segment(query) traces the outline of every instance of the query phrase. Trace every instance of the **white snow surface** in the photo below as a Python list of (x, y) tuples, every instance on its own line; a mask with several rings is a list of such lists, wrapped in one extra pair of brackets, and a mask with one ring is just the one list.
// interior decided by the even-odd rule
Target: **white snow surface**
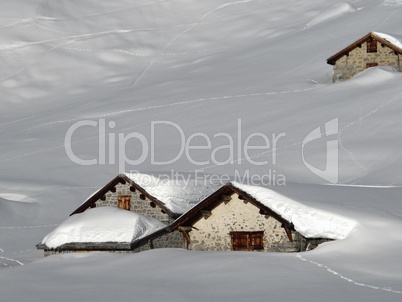
[(332, 213), (307, 206), (270, 189), (257, 186), (244, 185), (239, 183), (233, 182), (232, 184), (236, 187), (242, 190), (275, 212), (288, 221), (294, 224), (295, 229), (307, 238), (318, 238), (341, 239), (345, 239), (358, 226), (357, 222), (342, 216)]
[(204, 182), (193, 178), (190, 174), (186, 177), (180, 178), (169, 175), (169, 173), (162, 173), (153, 175), (135, 172), (137, 173), (126, 173), (125, 175), (143, 188), (151, 195), (160, 201), (169, 209), (174, 213), (179, 214), (183, 214), (218, 189), (223, 184), (210, 182)]
[[(402, 293), (402, 263), (399, 258), (402, 244), (402, 154), (402, 73), (383, 68), (371, 68), (353, 79), (337, 84), (332, 83), (332, 66), (326, 64), (326, 59), (368, 32), (390, 33), (395, 39), (402, 35), (402, 0), (301, 1), (154, 0), (84, 0), (78, 1), (2, 0), (0, 14), (0, 142), (0, 276), (1, 302), (50, 301), (132, 301), (134, 297), (140, 301), (264, 301), (400, 301)], [(347, 218), (359, 224), (346, 238), (321, 245), (314, 251), (296, 254), (256, 253), (193, 253), (181, 250), (157, 250), (130, 255), (95, 253), (44, 257), (35, 246), (102, 184), (123, 171), (171, 171), (201, 172), (213, 175), (248, 176), (252, 179), (271, 174), (271, 178), (285, 175), (286, 186), (272, 182), (272, 190), (308, 206)], [(327, 143), (339, 142), (338, 185), (332, 185), (308, 168), (306, 162), (322, 171), (326, 169)], [(79, 165), (66, 154), (65, 139), (67, 131), (78, 122), (87, 122), (72, 134), (71, 149), (79, 159), (98, 161), (93, 165)], [(338, 119), (338, 134), (325, 135), (325, 122)], [(269, 145), (258, 133), (266, 135), (272, 148), (244, 150), (245, 145)], [(303, 144), (307, 135), (318, 128), (322, 138)], [(119, 157), (123, 152), (132, 161), (119, 168)], [(201, 147), (181, 152), (186, 144)], [(273, 147), (273, 134), (280, 138)], [(234, 145), (233, 154), (224, 146)], [(105, 143), (106, 153), (98, 149)]]
[(357, 10), (355, 7), (348, 2), (339, 2), (334, 4), (327, 9), (321, 12), (305, 25), (303, 29), (305, 29), (312, 26), (316, 26), (324, 22), (328, 22), (334, 19), (341, 17), (346, 14), (356, 12)]
[(82, 213), (76, 214), (69, 217), (43, 239), (41, 242), (50, 248), (55, 248), (67, 243), (90, 242), (108, 242), (129, 243), (142, 238), (166, 226), (161, 222), (152, 218), (143, 216), (133, 212), (112, 207), (100, 207), (86, 210)]

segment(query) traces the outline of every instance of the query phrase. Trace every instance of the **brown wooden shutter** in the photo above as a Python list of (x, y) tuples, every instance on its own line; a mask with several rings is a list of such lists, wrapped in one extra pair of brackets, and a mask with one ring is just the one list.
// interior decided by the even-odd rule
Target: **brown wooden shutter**
[(377, 52), (377, 41), (373, 39), (367, 41), (367, 53), (373, 53)]
[(118, 198), (118, 208), (120, 208), (126, 210), (130, 210), (130, 206), (131, 196), (129, 195), (119, 195)]
[(259, 250), (263, 250), (263, 243), (264, 233), (263, 231), (260, 231), (256, 232), (231, 232), (232, 250), (237, 251), (246, 251)]
[(232, 250), (243, 251), (248, 250), (248, 237), (247, 233), (243, 232), (233, 232), (231, 233), (232, 243)]
[(263, 250), (263, 231), (259, 232), (253, 232), (250, 234), (251, 246), (250, 245), (251, 250)]

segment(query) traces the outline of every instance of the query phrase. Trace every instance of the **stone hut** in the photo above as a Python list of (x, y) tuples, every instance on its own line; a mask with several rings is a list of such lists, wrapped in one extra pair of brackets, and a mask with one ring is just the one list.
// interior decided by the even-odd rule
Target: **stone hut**
[[(168, 232), (168, 227), (172, 222), (199, 202), (217, 189), (217, 185), (212, 185), (206, 186), (201, 182), (191, 181), (191, 179), (169, 179), (168, 175), (156, 176), (138, 173), (119, 174), (107, 184), (92, 195), (69, 216), (75, 216), (83, 213), (93, 208), (112, 207), (125, 211), (129, 211), (146, 218), (154, 219), (162, 223), (166, 226), (144, 237), (138, 238), (134, 237), (130, 242), (120, 242), (109, 238), (109, 242), (87, 242), (83, 241), (75, 242), (67, 242), (59, 246), (50, 248), (43, 241), (36, 248), (45, 250), (45, 255), (60, 252), (91, 251), (95, 250), (102, 251), (138, 251), (153, 248), (175, 247), (179, 248), (183, 247), (183, 238), (179, 231)], [(113, 227), (119, 233), (119, 220)], [(103, 223), (99, 221), (99, 229), (102, 228)], [(85, 219), (81, 224), (85, 224)]]
[(375, 32), (371, 32), (366, 35), (327, 59), (327, 63), (334, 66), (333, 71), (333, 82), (340, 82), (351, 78), (358, 73), (368, 68), (376, 66), (390, 66), (398, 71), (402, 71), (401, 66), (402, 44), (402, 38), (399, 38), (398, 36)]
[(170, 231), (180, 231), (185, 239), (185, 244), (187, 249), (195, 251), (255, 251), (278, 252), (296, 252), (314, 249), (319, 244), (333, 239), (318, 237), (308, 238), (296, 230), (294, 224), (272, 209), (264, 201), (250, 195), (247, 189), (257, 190), (264, 189), (256, 187), (235, 185), (227, 184), (198, 204), (174, 222), (170, 227)]

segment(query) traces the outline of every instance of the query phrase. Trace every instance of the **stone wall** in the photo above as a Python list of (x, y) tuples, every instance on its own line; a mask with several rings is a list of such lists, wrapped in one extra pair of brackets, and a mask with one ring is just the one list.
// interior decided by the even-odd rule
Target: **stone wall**
[[(156, 205), (151, 206), (152, 201), (147, 198), (143, 199), (140, 198), (141, 193), (137, 190), (131, 193), (129, 184), (120, 184), (120, 183), (116, 185), (116, 192), (109, 191), (105, 196), (106, 197), (104, 201), (100, 199), (96, 201), (96, 207), (109, 206), (118, 206), (118, 195), (131, 195), (130, 204), (130, 211), (137, 213), (144, 216), (153, 218), (159, 220), (167, 225), (172, 223), (175, 220), (167, 214), (161, 212), (161, 208)], [(177, 231), (175, 232), (164, 235), (159, 238), (154, 240), (154, 248), (173, 247), (183, 247), (183, 241), (181, 233)], [(147, 245), (144, 245), (140, 250), (148, 250)]]
[(96, 201), (96, 207), (109, 206), (118, 206), (118, 195), (131, 195), (130, 206), (130, 210), (141, 215), (157, 219), (158, 220), (167, 224), (170, 224), (173, 220), (166, 214), (161, 212), (161, 208), (157, 206), (153, 207), (151, 205), (151, 201), (146, 196), (144, 200), (140, 198), (141, 193), (137, 189), (136, 192), (130, 192), (130, 184), (120, 184), (120, 183), (116, 185), (116, 192), (109, 191), (105, 196), (107, 198), (103, 201), (100, 199)]
[(163, 248), (183, 248), (184, 246), (184, 239), (181, 232), (177, 231), (174, 231), (174, 232), (163, 235), (155, 239), (150, 243), (144, 245), (137, 249), (134, 250), (136, 251), (143, 251), (152, 249)]
[(367, 44), (365, 41), (360, 48), (356, 47), (354, 50), (350, 51), (348, 56), (344, 56), (337, 60), (334, 66), (333, 82), (340, 82), (349, 79), (366, 68), (366, 63), (376, 63), (380, 66), (390, 66), (395, 67), (397, 70), (402, 71), (398, 62), (398, 55), (395, 54), (394, 51), (386, 46), (381, 46), (381, 42), (377, 42), (377, 52), (371, 53), (367, 53)]
[(281, 227), (281, 223), (269, 216), (260, 214), (258, 208), (246, 201), (239, 199), (237, 194), (233, 194), (231, 201), (223, 202), (210, 212), (213, 214), (207, 218), (202, 218), (193, 225), (194, 228), (189, 232), (191, 243), (188, 248), (195, 251), (209, 250), (207, 251), (229, 251), (232, 249), (230, 232), (235, 231), (243, 231), (247, 232), (258, 231), (264, 231), (264, 250), (269, 251), (288, 252), (300, 250), (300, 243), (296, 241), (299, 237), (298, 232), (293, 233), (294, 242), (290, 242), (286, 234), (285, 230)]

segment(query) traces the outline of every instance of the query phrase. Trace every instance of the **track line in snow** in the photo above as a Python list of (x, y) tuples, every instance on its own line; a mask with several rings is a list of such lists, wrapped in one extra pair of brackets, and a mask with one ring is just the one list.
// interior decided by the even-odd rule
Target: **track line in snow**
[(338, 140), (340, 148), (347, 154), (348, 154), (349, 158), (359, 166), (363, 171), (367, 171), (365, 167), (357, 160), (353, 153), (346, 148), (343, 143), (343, 141), (341, 137), (343, 132), (347, 129), (354, 125), (359, 124), (359, 128), (361, 127), (362, 123), (363, 120), (373, 115), (385, 107), (393, 103), (398, 99), (402, 97), (402, 93), (400, 93), (395, 96), (386, 102), (380, 105), (374, 109), (364, 115), (360, 114), (359, 118), (349, 123), (343, 127), (338, 131)]
[[(80, 34), (68, 36), (45, 40), (39, 41), (29, 42), (27, 43), (0, 48), (0, 52), (7, 52), (14, 51), (33, 46), (38, 46), (42, 45), (49, 46), (48, 44), (52, 44), (58, 42), (69, 41), (68, 44), (73, 42), (92, 39), (98, 38), (115, 34), (128, 34), (136, 32), (155, 31), (170, 30), (165, 28), (161, 29), (153, 28), (143, 28), (141, 29), (120, 29), (105, 31), (98, 32), (85, 34)], [(185, 26), (185, 24), (181, 24), (174, 27), (180, 27)]]
[(321, 84), (320, 86), (311, 88), (300, 89), (285, 91), (277, 91), (271, 92), (257, 93), (237, 95), (232, 95), (218, 96), (185, 101), (172, 103), (168, 104), (151, 106), (147, 107), (129, 109), (117, 111), (112, 112), (98, 115), (78, 117), (70, 119), (50, 122), (38, 125), (21, 130), (19, 131), (24, 131), (51, 125), (70, 122), (79, 121), (85, 119), (95, 119), (102, 118), (128, 113), (148, 110), (159, 109), (174, 106), (178, 106), (190, 104), (195, 103), (205, 102), (217, 100), (226, 100), (238, 98), (254, 97), (258, 96), (269, 95), (276, 95), (296, 93), (305, 92), (317, 89), (323, 86)]
[(92, 49), (88, 48), (66, 47), (61, 47), (57, 45), (50, 43), (46, 43), (47, 46), (59, 49), (70, 51), (82, 52), (91, 53), (116, 53), (137, 57), (152, 57), (160, 55), (161, 56), (177, 56), (197, 54), (203, 52), (207, 51), (207, 49), (203, 49), (194, 51), (180, 52), (170, 52), (162, 53), (158, 54), (153, 52), (147, 53), (137, 53), (122, 49)]
[[(104, 12), (101, 12), (96, 14), (84, 15), (76, 17), (64, 18), (56, 18), (41, 16), (37, 16), (29, 19), (48, 21), (55, 22), (64, 21), (72, 21), (82, 19), (87, 19), (99, 17), (105, 17), (103, 16), (134, 10), (150, 6), (157, 4), (166, 2), (166, 0), (160, 0), (158, 1), (149, 2), (142, 4), (131, 6), (125, 7), (121, 9), (112, 10)], [(42, 3), (40, 4), (39, 4), (36, 10), (37, 14), (40, 14)]]
[[(357, 123), (361, 124), (362, 120), (374, 114), (383, 108), (394, 102), (402, 96), (402, 92), (387, 102), (382, 104), (375, 109), (364, 115), (362, 115), (357, 119), (349, 123), (338, 131), (338, 140), (340, 148), (364, 171), (366, 171), (366, 169), (363, 165), (359, 163), (351, 151), (348, 151), (343, 144), (341, 137), (342, 131)], [(261, 158), (272, 156), (272, 153), (275, 152), (277, 156), (285, 154), (282, 150), (297, 146), (302, 144), (303, 141), (299, 141), (294, 143), (278, 148), (272, 150), (268, 150), (249, 157), (243, 157), (239, 159), (234, 160), (233, 163), (239, 163), (245, 160)], [(213, 165), (207, 166), (199, 170), (203, 171), (214, 168), (221, 165), (215, 164), (217, 165)], [(287, 153), (291, 153), (296, 151), (287, 151)], [(322, 136), (325, 136), (325, 133), (321, 133)], [(264, 93), (268, 95), (272, 93)], [(295, 90), (294, 92), (300, 92)]]
[(50, 192), (62, 190), (68, 190), (85, 189), (99, 189), (99, 186), (75, 186), (71, 187), (61, 187), (51, 188), (44, 190), (38, 191), (40, 192), (27, 196), (30, 198), (36, 197), (44, 194)]
[(305, 258), (299, 253), (297, 253), (296, 257), (302, 261), (307, 262), (316, 266), (320, 268), (324, 269), (328, 272), (341, 279), (351, 283), (357, 286), (359, 286), (373, 289), (378, 290), (385, 291), (397, 294), (402, 294), (402, 291), (394, 290), (392, 288), (375, 286), (359, 282), (356, 281), (343, 275), (324, 264), (310, 260)]
[[(8, 261), (14, 262), (20, 265), (21, 266), (25, 265), (21, 262), (17, 260), (12, 258), (4, 257), (0, 256), (0, 259)], [(4, 264), (7, 266), (10, 266), (5, 263)]]
[[(254, 0), (239, 0), (241, 1), (237, 1), (223, 4), (210, 11), (205, 14), (197, 21), (189, 26), (181, 32), (172, 38), (159, 52), (162, 53), (168, 49), (174, 42), (187, 33), (202, 22), (210, 15), (220, 10), (229, 6), (246, 3), (253, 1)], [(136, 86), (142, 79), (145, 75), (151, 68), (156, 61), (156, 56), (154, 59), (149, 61), (146, 65), (132, 81), (129, 86), (130, 88)]]
[[(102, 114), (91, 116), (86, 116), (69, 119), (50, 122), (27, 128), (20, 130), (15, 132), (29, 131), (33, 129), (47, 126), (71, 122), (80, 121), (86, 119), (96, 119), (108, 117), (117, 115), (140, 111), (158, 109), (165, 108), (173, 106), (178, 106), (196, 103), (205, 102), (216, 100), (223, 100), (240, 99), (244, 97), (251, 97), (267, 95), (279, 95), (284, 94), (305, 92), (318, 89), (325, 85), (319, 85), (319, 86), (310, 88), (300, 89), (285, 91), (269, 92), (261, 93), (255, 93), (244, 95), (230, 95), (214, 97), (204, 98), (193, 100), (178, 102), (162, 105), (158, 105), (146, 107), (123, 110)], [(2, 163), (49, 151), (65, 147), (64, 144), (60, 145), (42, 149), (27, 153), (0, 160), (0, 163)], [(85, 140), (93, 139), (95, 137), (91, 137)]]
[[(12, 262), (19, 264), (21, 266), (25, 265), (21, 262), (15, 259), (6, 257), (0, 256), (0, 260)], [(3, 262), (3, 265), (9, 267), (7, 266), (11, 266), (5, 262)], [(4, 251), (4, 250), (0, 248), (0, 254), (5, 252)]]
[(54, 227), (59, 225), (57, 224), (46, 224), (48, 225), (44, 225), (28, 226), (6, 226), (0, 227), (0, 229), (32, 229), (37, 228)]

